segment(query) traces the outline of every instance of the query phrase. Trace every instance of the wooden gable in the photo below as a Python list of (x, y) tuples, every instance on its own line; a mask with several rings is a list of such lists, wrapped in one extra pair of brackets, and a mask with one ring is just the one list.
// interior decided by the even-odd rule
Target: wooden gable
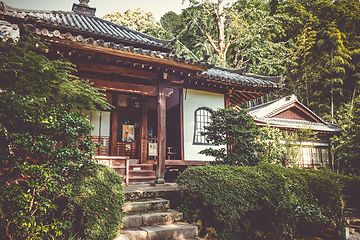
[(299, 104), (295, 102), (284, 108), (283, 108), (267, 117), (268, 118), (277, 118), (293, 120), (297, 120), (322, 123), (324, 122), (318, 117), (314, 114)]

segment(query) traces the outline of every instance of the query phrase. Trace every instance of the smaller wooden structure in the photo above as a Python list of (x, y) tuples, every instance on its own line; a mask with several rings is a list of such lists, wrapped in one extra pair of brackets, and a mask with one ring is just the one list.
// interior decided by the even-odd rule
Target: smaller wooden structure
[(268, 125), (271, 127), (275, 127), (284, 130), (291, 131), (298, 130), (302, 128), (308, 128), (317, 133), (319, 141), (315, 142), (301, 142), (301, 160), (298, 164), (305, 168), (311, 168), (322, 165), (328, 165), (331, 169), (333, 166), (331, 152), (331, 145), (330, 138), (335, 134), (339, 133), (342, 130), (335, 124), (329, 123), (324, 121), (307, 107), (300, 103), (295, 95), (291, 95), (249, 108), (249, 114), (253, 117), (256, 124), (261, 127)]

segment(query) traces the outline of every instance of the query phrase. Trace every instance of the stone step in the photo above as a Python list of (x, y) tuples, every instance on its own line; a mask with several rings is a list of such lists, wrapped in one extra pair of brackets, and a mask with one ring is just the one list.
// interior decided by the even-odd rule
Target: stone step
[(156, 177), (150, 176), (133, 176), (129, 177), (129, 185), (136, 185), (145, 184), (149, 184), (153, 183), (156, 179)]
[(197, 226), (195, 226), (185, 223), (175, 223), (162, 225), (150, 226), (144, 226), (137, 228), (131, 228), (122, 230), (120, 236), (113, 240), (163, 240), (161, 239), (168, 240), (182, 240), (195, 238), (198, 234), (198, 230)]
[(125, 215), (123, 222), (123, 227), (124, 229), (129, 228), (131, 228), (143, 226), (147, 226), (160, 225), (172, 223), (177, 222), (179, 222), (183, 220), (183, 213), (170, 209), (166, 209), (168, 210), (160, 210), (148, 212), (130, 212)]
[(143, 170), (139, 171), (129, 171), (129, 175), (130, 179), (132, 177), (142, 177), (146, 176), (147, 177), (151, 177), (155, 178), (155, 171), (151, 170)]
[(143, 211), (156, 210), (160, 210), (169, 209), (170, 207), (170, 200), (168, 200), (160, 198), (156, 198), (152, 199), (143, 199), (136, 201), (126, 201), (124, 205), (124, 209), (123, 212), (136, 212)]

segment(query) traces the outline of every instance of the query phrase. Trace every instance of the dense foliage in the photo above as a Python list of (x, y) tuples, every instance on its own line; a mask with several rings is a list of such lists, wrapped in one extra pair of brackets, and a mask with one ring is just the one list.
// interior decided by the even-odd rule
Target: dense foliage
[(300, 145), (305, 142), (313, 142), (317, 140), (316, 132), (311, 131), (311, 129), (303, 128), (297, 130), (289, 131), (281, 130), (277, 128), (266, 125), (265, 127), (261, 127), (259, 137), (258, 139), (263, 151), (257, 153), (260, 159), (267, 162), (281, 165), (287, 167), (300, 161), (302, 152), (301, 148), (304, 146)]
[(139, 8), (131, 10), (127, 10), (123, 13), (119, 12), (113, 12), (105, 15), (103, 18), (104, 19), (121, 25), (143, 33), (156, 37), (161, 38), (172, 38), (167, 32), (161, 25), (160, 22), (156, 21), (154, 15), (150, 12), (145, 12)]
[(335, 146), (335, 164), (340, 172), (346, 174), (354, 174), (360, 177), (360, 149), (359, 145), (360, 139), (360, 95), (354, 99), (354, 101), (352, 105), (349, 104), (340, 109), (338, 113), (338, 118), (337, 123), (341, 126), (342, 130), (342, 135), (336, 136), (334, 140)]
[(273, 75), (278, 75), (283, 73), (285, 65), (291, 63), (290, 59), (284, 57), (291, 52), (292, 44), (292, 40), (282, 41), (281, 36), (285, 35), (282, 26), (283, 16), (279, 15), (270, 16), (268, 5), (265, 1), (260, 1), (246, 0), (236, 1), (232, 6), (226, 5), (226, 1), (218, 0), (214, 1), (206, 0), (200, 1), (191, 1), (191, 6), (186, 8), (179, 16), (172, 12), (166, 13), (160, 20), (163, 27), (172, 34), (177, 37), (183, 46), (176, 48), (177, 54), (182, 54), (186, 56), (203, 59), (205, 55), (210, 55), (209, 62), (228, 67), (239, 68), (249, 64), (251, 72), (256, 74)]
[(112, 169), (106, 166), (96, 164), (84, 165), (76, 175), (76, 176), (71, 183), (71, 187), (74, 195), (69, 199), (69, 203), (73, 211), (75, 222), (73, 226), (73, 233), (77, 233), (77, 236), (83, 239), (91, 239), (112, 240), (117, 237), (122, 226), (123, 214), (122, 210), (124, 205), (124, 191), (122, 183), (122, 178)]
[[(245, 109), (239, 109), (229, 108), (227, 109), (222, 109), (212, 112), (211, 117), (211, 121), (209, 125), (204, 127), (205, 131), (202, 134), (206, 136), (208, 141), (213, 145), (218, 146), (224, 146), (219, 149), (209, 148), (200, 151), (201, 154), (205, 154), (207, 156), (212, 156), (216, 158), (214, 164), (247, 165), (254, 165), (260, 160), (254, 153), (261, 150), (260, 145), (255, 139), (259, 136), (259, 132), (252, 118)], [(226, 149), (228, 145), (230, 149)]]
[(358, 27), (360, 20), (360, 5), (359, 1), (348, 0), (344, 1), (331, 1), (327, 0), (309, 1), (278, 1), (274, 0), (275, 12), (279, 14), (285, 14), (290, 17), (283, 25), (286, 35), (285, 39), (293, 39), (297, 46), (290, 57), (296, 64), (288, 68), (286, 73), (287, 77), (287, 92), (295, 93), (302, 102), (309, 107), (327, 121), (331, 120), (332, 104), (335, 112), (345, 103), (350, 102), (354, 93), (358, 93), (357, 88), (359, 81), (359, 56), (360, 46), (359, 41), (360, 31)]
[(67, 183), (77, 174), (80, 165), (87, 165), (93, 161), (91, 157), (95, 147), (90, 136), (92, 125), (76, 110), (83, 109), (95, 110), (99, 107), (109, 108), (104, 95), (86, 81), (81, 80), (71, 74), (75, 70), (74, 65), (59, 59), (49, 60), (45, 55), (46, 45), (37, 38), (28, 34), (21, 28), (22, 36), (18, 43), (8, 42), (0, 46), (0, 185), (0, 238), (5, 239), (48, 239), (68, 236), (71, 229), (72, 219), (68, 218), (67, 206), (62, 205), (65, 199), (71, 198), (73, 190)]
[(222, 165), (198, 167), (185, 170), (176, 181), (180, 188), (185, 202), (181, 207), (188, 221), (195, 222), (202, 226), (203, 232), (207, 229), (218, 239), (270, 239), (291, 238), (299, 233), (303, 234), (317, 228), (328, 226), (331, 221), (335, 222), (337, 227), (341, 228), (343, 224), (342, 206), (342, 199), (339, 185), (336, 178), (331, 172), (316, 170), (310, 170), (287, 168), (268, 163), (262, 163), (254, 167), (245, 167)]

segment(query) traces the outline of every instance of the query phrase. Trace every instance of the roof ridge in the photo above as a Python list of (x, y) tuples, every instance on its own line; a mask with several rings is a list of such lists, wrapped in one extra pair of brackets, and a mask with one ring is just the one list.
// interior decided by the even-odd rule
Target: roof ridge
[[(94, 17), (100, 20), (100, 21), (104, 21), (114, 26), (119, 26), (127, 30), (140, 35), (143, 36), (150, 38), (150, 39), (159, 41), (165, 43), (171, 43), (175, 40), (177, 40), (177, 38), (171, 39), (162, 39), (152, 36), (149, 35), (135, 30), (127, 27), (110, 21), (96, 16), (92, 16)], [(176, 41), (170, 45), (172, 46), (174, 45)]]
[[(33, 16), (40, 22), (44, 21), (47, 24), (57, 26), (87, 33), (91, 32), (94, 34), (101, 35), (115, 39), (130, 41), (155, 47), (160, 48), (166, 51), (171, 51), (171, 50), (177, 39), (161, 39), (135, 30), (99, 17), (90, 15), (82, 12), (58, 10), (42, 10), (28, 9), (16, 8), (9, 6), (3, 2), (0, 2), (0, 14), (8, 15), (17, 18), (23, 18), (26, 16)], [(48, 14), (59, 22), (60, 21), (60, 25), (46, 20)], [(70, 15), (72, 19), (67, 25), (68, 17)], [(127, 39), (119, 38), (123, 33)], [(88, 24), (96, 31), (89, 30)], [(65, 14), (65, 19), (61, 16)], [(74, 20), (75, 24), (70, 23)]]

